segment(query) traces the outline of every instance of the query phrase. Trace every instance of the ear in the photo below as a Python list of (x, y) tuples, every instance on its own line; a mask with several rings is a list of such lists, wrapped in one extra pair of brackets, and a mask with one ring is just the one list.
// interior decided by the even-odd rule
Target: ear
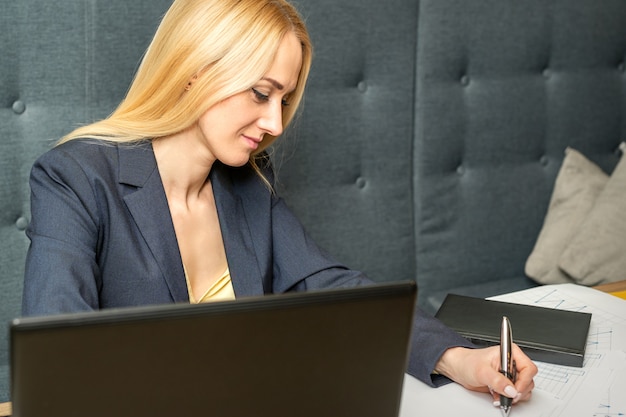
[(185, 88), (185, 90), (189, 91), (191, 88), (193, 84), (197, 79), (198, 78), (197, 74), (196, 74), (189, 80)]

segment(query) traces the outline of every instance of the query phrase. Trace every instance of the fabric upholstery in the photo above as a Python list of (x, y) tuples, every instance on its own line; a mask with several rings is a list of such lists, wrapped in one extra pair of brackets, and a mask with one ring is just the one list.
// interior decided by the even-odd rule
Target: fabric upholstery
[(624, 55), (626, 43), (626, 4), (618, 0), (603, 2), (601, 6), (594, 0), (508, 1), (421, 0), (419, 12), (416, 75), (417, 82), (413, 169), (415, 205), (416, 272), (422, 304), (435, 310), (447, 292), (481, 296), (493, 295), (492, 290), (509, 291), (535, 284), (524, 275), (524, 265), (543, 223), (553, 186), (567, 145), (578, 149), (610, 173), (618, 160), (617, 148), (624, 135), (623, 111), (625, 103)]
[(281, 193), (319, 244), (348, 266), (366, 271), (372, 279), (379, 281), (415, 280), (415, 270), (412, 203), (411, 194), (413, 103), (413, 84), (417, 3), (413, 0), (367, 1), (299, 0), (300, 9), (306, 20), (314, 43), (314, 61), (301, 117), (282, 139), (274, 155)]
[(152, 35), (161, 16), (170, 4), (169, 0), (136, 1), (114, 0), (103, 2), (72, 0), (60, 2), (48, 2), (40, 0), (0, 1), (0, 49), (2, 53), (0, 64), (0, 337), (0, 402), (9, 400), (7, 322), (20, 314), (24, 262), (28, 242), (24, 232), (30, 219), (28, 175), (34, 160), (73, 127), (107, 115), (124, 95), (140, 58)]

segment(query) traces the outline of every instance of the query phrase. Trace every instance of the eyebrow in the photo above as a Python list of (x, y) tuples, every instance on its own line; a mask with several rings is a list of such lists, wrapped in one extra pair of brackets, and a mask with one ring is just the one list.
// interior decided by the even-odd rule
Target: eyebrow
[(279, 90), (283, 90), (284, 88), (284, 87), (281, 83), (271, 78), (265, 77), (261, 79), (270, 82), (275, 88)]

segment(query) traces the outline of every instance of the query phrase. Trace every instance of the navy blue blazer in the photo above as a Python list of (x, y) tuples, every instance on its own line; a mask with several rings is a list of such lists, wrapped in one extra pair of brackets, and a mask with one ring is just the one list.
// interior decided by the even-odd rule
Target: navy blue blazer
[[(181, 257), (165, 193), (150, 141), (133, 144), (114, 144), (83, 140), (74, 140), (52, 149), (39, 158), (32, 168), (30, 180), (32, 220), (26, 233), (31, 240), (26, 263), (23, 302), (23, 315), (43, 315), (106, 308), (189, 301)], [(271, 192), (251, 167), (232, 168), (216, 162), (210, 174), (232, 282), (236, 297), (255, 296), (263, 294), (373, 284), (367, 277), (336, 262), (316, 246), (282, 199)], [(418, 310), (416, 314), (412, 351), (408, 372), (432, 385), (430, 373), (439, 357), (449, 346), (468, 345), (464, 339)], [(264, 173), (272, 181), (272, 170), (267, 168)]]

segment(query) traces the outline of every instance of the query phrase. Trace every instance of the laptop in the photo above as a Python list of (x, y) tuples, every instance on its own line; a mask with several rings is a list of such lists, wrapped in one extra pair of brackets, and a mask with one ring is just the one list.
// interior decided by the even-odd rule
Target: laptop
[(205, 416), (236, 417), (327, 416), (396, 417), (399, 411), (417, 288), (411, 281), (361, 287), (258, 297), (198, 305), (178, 304), (112, 309), (95, 312), (15, 319), (11, 324), (11, 386), (14, 417), (111, 417)]

